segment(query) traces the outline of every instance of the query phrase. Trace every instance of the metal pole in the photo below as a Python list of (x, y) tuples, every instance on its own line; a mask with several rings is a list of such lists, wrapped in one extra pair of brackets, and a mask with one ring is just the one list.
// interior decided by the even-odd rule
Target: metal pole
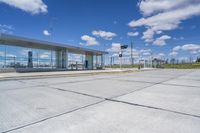
[(37, 53), (37, 69), (39, 67), (39, 63), (38, 56), (38, 51)]
[(52, 49), (51, 51), (51, 68), (53, 68), (53, 62), (52, 57), (53, 59), (52, 54)]
[(131, 65), (133, 65), (133, 43), (131, 41)]
[[(122, 57), (118, 57), (120, 58), (120, 69), (122, 69)], [(120, 47), (120, 54), (122, 54), (122, 49)]]
[(5, 44), (5, 48), (4, 57), (4, 68), (6, 68), (6, 59), (7, 57), (6, 58), (7, 54), (6, 56), (7, 52), (6, 54), (7, 49), (6, 51), (6, 46)]

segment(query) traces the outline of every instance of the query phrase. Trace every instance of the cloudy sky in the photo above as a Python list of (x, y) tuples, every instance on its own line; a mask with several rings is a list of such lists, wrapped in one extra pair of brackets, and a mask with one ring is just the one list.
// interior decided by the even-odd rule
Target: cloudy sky
[[(109, 51), (113, 56), (117, 55), (119, 46), (123, 44), (130, 45), (132, 41), (134, 45), (134, 57), (154, 55), (158, 57), (173, 58), (171, 57), (182, 58), (193, 57), (195, 58), (200, 55), (200, 0), (118, 0), (61, 0), (57, 1), (49, 0), (0, 0), (0, 32), (3, 33), (50, 41), (65, 43), (77, 46)], [(129, 56), (130, 50), (130, 46), (126, 53), (124, 54)]]

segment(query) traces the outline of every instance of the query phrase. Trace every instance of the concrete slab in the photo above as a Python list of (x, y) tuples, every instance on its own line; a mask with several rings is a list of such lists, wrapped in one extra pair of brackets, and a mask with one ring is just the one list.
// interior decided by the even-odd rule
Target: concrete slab
[(155, 78), (156, 77), (150, 77), (142, 76), (144, 77), (135, 75), (129, 75), (131, 76), (122, 77), (112, 78), (114, 79), (122, 81), (128, 81), (135, 82), (133, 81), (142, 82), (157, 83), (165, 81), (170, 79), (170, 77), (161, 77), (163, 78), (159, 77)]
[[(83, 133), (131, 133), (135, 132), (144, 133), (199, 133), (200, 129), (200, 109), (198, 108), (200, 105), (200, 95), (199, 84), (200, 70), (191, 70), (159, 69), (161, 70), (146, 71), (112, 74), (106, 74), (96, 75), (92, 74), (85, 76), (81, 76), (71, 77), (68, 74), (63, 76), (61, 72), (55, 73), (54, 78), (44, 77), (39, 77), (40, 79), (35, 79), (11, 81), (0, 81), (0, 132), (7, 131), (13, 129), (13, 132), (32, 133), (38, 132), (45, 133), (58, 132)], [(169, 82), (161, 83), (169, 79), (174, 85), (166, 84)], [(108, 99), (106, 101), (102, 98), (115, 98), (115, 102)], [(38, 74), (25, 74), (24, 76), (32, 75), (37, 78)], [(93, 96), (102, 97), (101, 99)], [(133, 79), (127, 81), (125, 79)], [(139, 81), (134, 81), (135, 78)], [(194, 85), (197, 87), (190, 87)]]
[(195, 80), (200, 81), (200, 70), (196, 69), (198, 70), (196, 70), (193, 72), (183, 76), (179, 77), (178, 79), (192, 80)]
[(121, 97), (115, 98), (118, 100), (127, 102), (132, 103), (148, 106), (156, 107), (157, 108), (161, 108), (173, 111), (179, 111), (177, 112), (187, 113), (192, 115), (196, 115), (200, 116), (200, 88), (196, 87), (191, 87), (162, 85), (156, 85), (147, 88), (144, 90), (128, 94)]
[(147, 83), (129, 82), (118, 81), (114, 80), (93, 80), (95, 81), (79, 82), (81, 83), (62, 84), (50, 85), (50, 87), (53, 87), (65, 90), (69, 90), (77, 92), (83, 93), (100, 97), (107, 98), (115, 97), (121, 95), (126, 94), (139, 89), (152, 85), (153, 84)]
[(15, 80), (17, 81), (0, 81), (0, 91), (6, 90), (17, 89), (25, 88), (30, 87), (36, 86), (36, 84), (30, 84), (23, 82), (19, 81)]
[(37, 87), (33, 88), (23, 89), (11, 90), (5, 91), (0, 93), (0, 132), (2, 132), (8, 130), (38, 121), (56, 115), (60, 114), (91, 104), (101, 101), (101, 99), (94, 98), (86, 96), (75, 94), (73, 93), (60, 91), (52, 89), (49, 89), (45, 87)]
[(185, 86), (189, 86), (200, 87), (200, 81), (196, 80), (181, 79), (180, 79), (172, 79), (174, 80), (170, 80), (162, 83), (169, 84), (178, 85)]
[(106, 102), (86, 108), (82, 109), (78, 111), (64, 115), (42, 122), (38, 123), (34, 125), (13, 131), (12, 133), (28, 133), (26, 132), (33, 133), (62, 133), (66, 132), (73, 133), (148, 133), (199, 133), (200, 129), (200, 119), (198, 118), (187, 116), (169, 112), (152, 109), (134, 106), (125, 104), (110, 102)]

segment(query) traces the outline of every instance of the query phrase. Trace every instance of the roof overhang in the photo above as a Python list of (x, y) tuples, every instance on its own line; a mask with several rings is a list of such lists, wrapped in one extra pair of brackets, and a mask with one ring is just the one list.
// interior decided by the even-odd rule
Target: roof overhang
[(32, 39), (28, 38), (15, 36), (11, 35), (4, 34), (0, 34), (0, 44), (15, 46), (30, 48), (42, 49), (51, 50), (55, 50), (66, 49), (70, 52), (80, 54), (92, 54), (97, 55), (108, 54), (108, 52), (96, 50), (90, 49), (79, 47), (74, 46), (66, 44), (57, 43), (45, 41)]

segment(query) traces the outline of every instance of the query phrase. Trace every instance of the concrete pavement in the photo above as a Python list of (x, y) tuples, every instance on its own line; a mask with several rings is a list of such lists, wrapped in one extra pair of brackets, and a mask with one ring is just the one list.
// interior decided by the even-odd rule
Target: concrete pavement
[(156, 70), (135, 72), (112, 74), (91, 75), (72, 77), (67, 76), (35, 79), (24, 79), (5, 81), (0, 81), (0, 132), (23, 133), (56, 133), (129, 133), (195, 133), (199, 133), (200, 129), (200, 70), (186, 70), (165, 69), (161, 70)]

